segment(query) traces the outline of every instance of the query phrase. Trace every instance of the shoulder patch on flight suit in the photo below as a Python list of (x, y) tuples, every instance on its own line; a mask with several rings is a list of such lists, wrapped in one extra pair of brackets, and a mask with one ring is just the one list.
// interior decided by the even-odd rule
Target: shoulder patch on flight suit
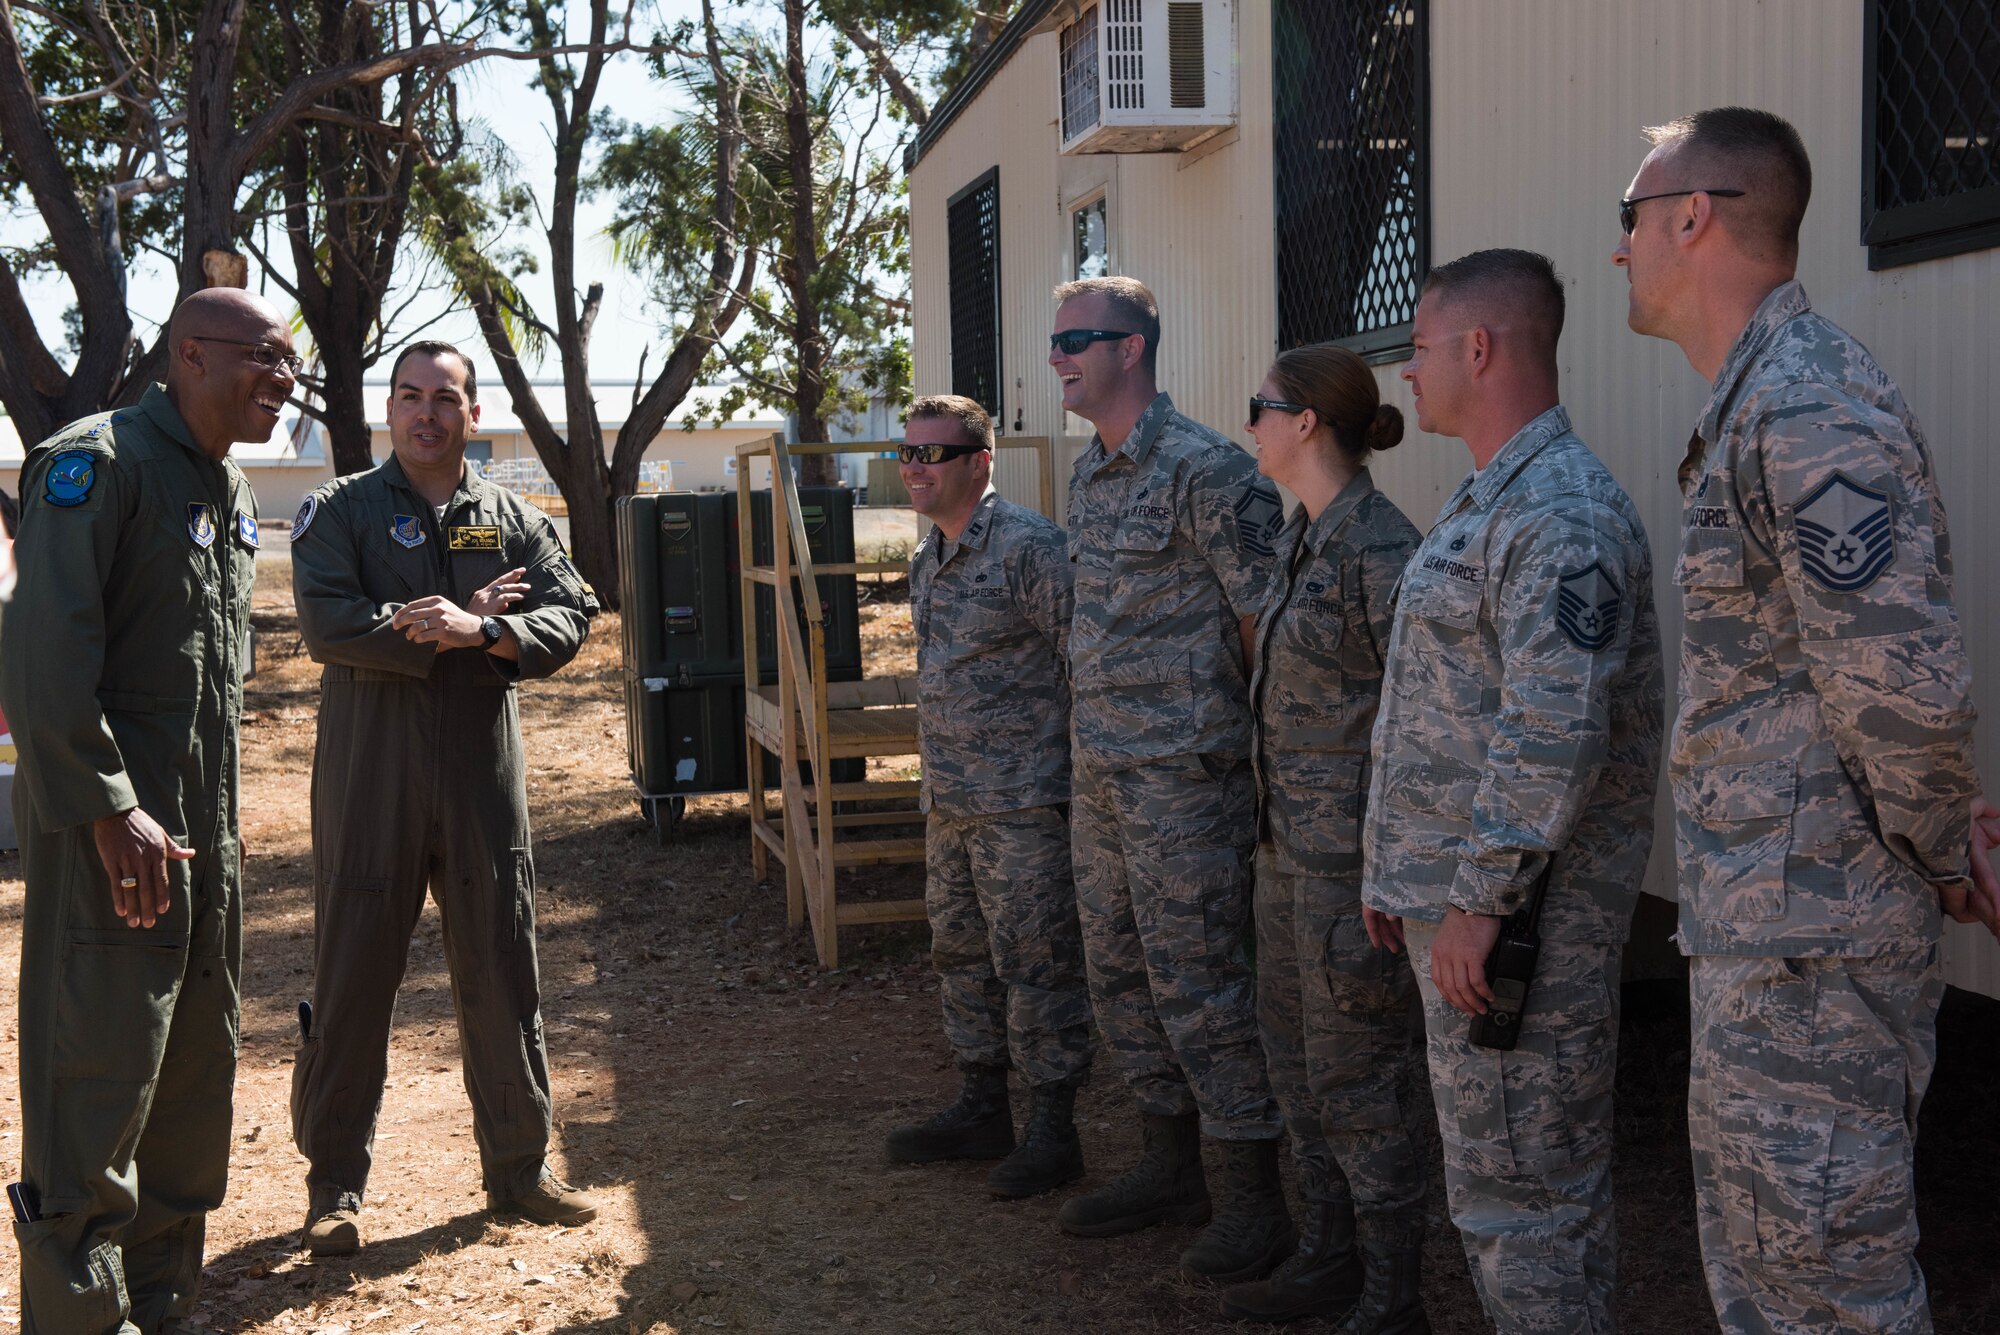
[(248, 548), (254, 551), (260, 546), (260, 535), (257, 523), (248, 512), (238, 512), (236, 519), (236, 533), (239, 540)]
[(1275, 544), (1284, 527), (1283, 505), (1274, 488), (1261, 481), (1247, 488), (1235, 504), (1241, 540), (1244, 547), (1256, 555), (1269, 558), (1275, 554)]
[(316, 515), (319, 502), (319, 496), (315, 493), (307, 496), (296, 513), (291, 527), (289, 541), (295, 542), (304, 535)]
[(1559, 576), (1557, 622), (1564, 635), (1580, 649), (1588, 653), (1600, 652), (1611, 644), (1617, 630), (1622, 594), (1617, 585), (1599, 562), (1593, 561), (1589, 566)]
[(390, 527), (390, 537), (407, 548), (413, 549), (421, 545), (428, 539), (421, 526), (420, 519), (416, 516), (398, 514), (393, 517)]
[(55, 456), (45, 477), (45, 502), (53, 506), (67, 508), (82, 504), (88, 497), (96, 479), (97, 454), (86, 450), (69, 450)]
[(499, 551), (501, 547), (499, 526), (480, 525), (476, 526), (452, 526), (447, 531), (448, 549), (452, 551)]
[(1837, 470), (1792, 507), (1801, 566), (1805, 573), (1832, 593), (1852, 593), (1867, 588), (1894, 560), (1893, 506), (1887, 493), (1864, 487)]
[(213, 507), (209, 503), (193, 502), (187, 504), (189, 536), (196, 545), (205, 549), (213, 545), (216, 533)]

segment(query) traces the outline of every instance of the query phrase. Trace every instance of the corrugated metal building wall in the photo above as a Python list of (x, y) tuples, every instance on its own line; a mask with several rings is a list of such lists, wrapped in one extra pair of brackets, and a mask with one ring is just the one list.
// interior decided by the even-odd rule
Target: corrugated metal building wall
[[(1680, 505), (1673, 475), (1707, 388), (1675, 347), (1627, 330), (1625, 276), (1611, 266), (1616, 205), (1646, 149), (1639, 127), (1706, 106), (1743, 102), (1784, 114), (1804, 135), (1817, 175), (1799, 272), (1816, 305), (1862, 338), (1900, 382), (1932, 441), (1956, 540), (1959, 598), (1982, 700), (1981, 757), (2000, 749), (2000, 697), (1987, 685), (2000, 670), (2000, 584), (1982, 577), (2000, 565), (2000, 468), (1991, 457), (2000, 416), (2000, 249), (1869, 273), (1860, 238), (1863, 88), (1861, 0), (1667, 0), (1645, 7), (1589, 0), (1433, 0), (1430, 17), (1432, 254), (1438, 261), (1496, 244), (1543, 250), (1572, 282), (1562, 357), (1564, 395), (1580, 431), (1634, 495), (1649, 527), (1661, 573), (1656, 593), (1669, 642), (1678, 634), (1679, 600), (1669, 582)], [(1107, 189), (1112, 268), (1152, 284), (1163, 305), (1162, 382), (1186, 411), (1238, 436), (1243, 405), (1274, 353), (1269, 3), (1239, 0), (1239, 139), (1188, 165), (1174, 155), (1059, 158), (1055, 37), (1032, 36), (921, 158), (911, 176), (918, 388), (949, 387), (948, 293), (943, 258), (944, 202), (951, 192), (998, 162), (1002, 195), (1003, 370), (1007, 418), (1032, 434), (1087, 431), (1062, 415), (1045, 359), (1052, 284), (1068, 276), (1067, 206)], [(1468, 465), (1462, 445), (1413, 431), (1376, 465), (1377, 477), (1416, 522), (1426, 526)], [(1946, 944), (1953, 983), (2000, 996), (2000, 950), (1975, 929), (1952, 926)], [(1670, 825), (1663, 822), (1646, 888), (1671, 897)], [(1391, 364), (1379, 370), (1386, 393), (1408, 411), (1408, 397)]]

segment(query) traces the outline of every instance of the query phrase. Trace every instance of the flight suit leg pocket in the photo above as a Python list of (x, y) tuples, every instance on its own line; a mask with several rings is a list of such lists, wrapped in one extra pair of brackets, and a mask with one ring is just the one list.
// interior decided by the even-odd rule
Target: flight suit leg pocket
[(1796, 762), (1789, 757), (1755, 762), (1722, 763), (1698, 767), (1672, 779), (1683, 864), (1697, 869), (1693, 908), (1697, 918), (1728, 923), (1762, 923), (1783, 919), (1787, 906), (1786, 868), (1793, 841), (1793, 819), (1797, 804)]
[[(67, 941), (61, 967), (53, 1074), (60, 1080), (135, 1085), (148, 1083), (157, 1078), (186, 964), (185, 939), (145, 941), (148, 932), (126, 928), (127, 940), (115, 940), (109, 931)], [(118, 1015), (118, 1023), (104, 1023), (106, 1015)]]

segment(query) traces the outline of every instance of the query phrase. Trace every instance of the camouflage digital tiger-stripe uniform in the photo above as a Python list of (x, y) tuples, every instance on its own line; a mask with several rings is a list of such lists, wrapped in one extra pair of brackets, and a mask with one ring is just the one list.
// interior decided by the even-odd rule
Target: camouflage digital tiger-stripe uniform
[(1728, 1332), (1930, 1331), (1926, 1286), (1914, 1256), (1913, 1138), (1935, 1056), (1935, 1014), (1940, 999), (1938, 890), (1968, 878), (1968, 803), (1979, 787), (1972, 760), (1970, 672), (1951, 594), (1951, 551), (1936, 479), (1921, 430), (1894, 384), (1856, 339), (1814, 312), (1801, 286), (1789, 281), (1768, 294), (1724, 361), (1680, 472), (1685, 502), (1678, 568), (1686, 615), (1670, 773), (1675, 793), (1683, 949), (1692, 956), (1694, 1046), (1689, 1108), (1705, 1271), (1721, 1323)]
[[(1485, 1311), (1500, 1332), (1610, 1332), (1616, 1261), (1610, 1171), (1620, 958), (1651, 845), (1664, 694), (1646, 534), (1630, 498), (1572, 430), (1560, 405), (1533, 419), (1455, 491), (1408, 567), (1399, 591), (1373, 745), (1375, 765), (1364, 836), (1366, 904), (1402, 918), (1424, 1005), (1432, 1089), (1442, 1137), (1450, 1212), (1461, 1231)], [(1513, 1052), (1471, 1045), (1467, 1017), (1443, 1000), (1430, 976), (1430, 949), (1449, 905), (1475, 915), (1506, 915), (1522, 907), (1549, 858), (1555, 859), (1540, 926), (1543, 947)]]
[(1363, 469), (1315, 518), (1296, 508), (1276, 544), (1272, 578), (1257, 625), (1252, 697), (1255, 704), (1260, 830), (1255, 909), (1260, 1030), (1274, 1093), (1284, 1114), (1300, 1170), (1299, 1191), (1307, 1200), (1352, 1201), (1361, 1212), (1420, 1220), (1425, 1180), (1407, 1119), (1426, 1115), (1411, 1025), (1418, 990), (1405, 955), (1373, 947), (1361, 919), (1361, 822), (1369, 781), (1368, 750), (1392, 619), (1391, 593), (1421, 535)]
[(1176, 412), (1162, 393), (1116, 446), (1095, 437), (1078, 461), (1069, 496), (1068, 539), (1077, 595), (1070, 644), (1075, 765), (1072, 828), (1075, 872), (1092, 1001), (1100, 1029), (1144, 1113), (1177, 1117), (1200, 1112), (1202, 1132), (1222, 1140), (1272, 1139), (1281, 1134), (1258, 1033), (1249, 937), (1256, 826), (1249, 703), (1238, 622), (1258, 611), (1283, 514), (1275, 489), (1256, 474), (1254, 458), (1226, 438)]
[(987, 492), (955, 541), (932, 526), (911, 561), (912, 616), (918, 643), (921, 808), (926, 811), (926, 896), (946, 1034), (961, 1066), (1014, 1067), (1030, 1087), (1078, 1080), (1090, 1066), (1089, 1018), (1069, 849), (1069, 761), (1066, 650), (1071, 614), (1071, 580), (1062, 531), (1054, 522)]

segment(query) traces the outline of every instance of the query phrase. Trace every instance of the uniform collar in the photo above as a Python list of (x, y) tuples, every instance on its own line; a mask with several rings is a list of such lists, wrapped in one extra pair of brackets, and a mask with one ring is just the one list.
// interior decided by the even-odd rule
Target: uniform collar
[(155, 383), (148, 387), (137, 406), (158, 431), (207, 460), (207, 455), (196, 443), (183, 418), (162, 385)]
[(983, 550), (990, 536), (995, 506), (1000, 496), (990, 485), (978, 501), (956, 540), (947, 538), (934, 522), (932, 531), (938, 547), (938, 565), (942, 565), (962, 549)]
[(1513, 477), (1551, 441), (1572, 431), (1571, 423), (1565, 407), (1557, 404), (1536, 417), (1520, 429), (1481, 470), (1461, 484), (1461, 492), (1469, 489), (1472, 503), (1482, 509), (1490, 507)]
[(1741, 382), (1784, 324), (1813, 309), (1801, 284), (1794, 279), (1779, 285), (1764, 298), (1734, 343), (1715, 379), (1711, 393), (1698, 420), (1697, 433), (1702, 440), (1712, 442), (1718, 438), (1723, 417)]
[[(462, 500), (471, 502), (475, 509), (484, 498), (486, 489), (492, 485), (480, 478), (470, 466), (466, 465), (452, 496), (446, 503), (445, 512), (450, 514)], [(391, 486), (407, 492), (434, 514), (435, 511), (413, 487), (401, 465), (399, 457), (392, 452), (379, 469)]]
[(1347, 521), (1362, 502), (1376, 491), (1370, 471), (1364, 466), (1307, 527), (1302, 541), (1315, 553), (1321, 551)]
[(1175, 408), (1167, 392), (1160, 392), (1142, 413), (1129, 435), (1115, 450), (1105, 445), (1100, 435), (1093, 435), (1093, 443), (1107, 458), (1114, 453), (1123, 453), (1132, 459), (1135, 464), (1143, 464)]

